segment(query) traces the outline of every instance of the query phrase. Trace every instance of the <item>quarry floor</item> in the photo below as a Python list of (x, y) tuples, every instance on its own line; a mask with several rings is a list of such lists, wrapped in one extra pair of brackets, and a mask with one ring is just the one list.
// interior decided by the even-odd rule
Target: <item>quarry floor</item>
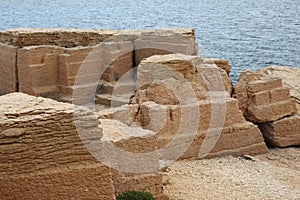
[(164, 192), (173, 200), (195, 200), (220, 199), (224, 200), (241, 199), (258, 199), (264, 200), (269, 199), (296, 200), (300, 200), (300, 147), (277, 149), (270, 149), (269, 153), (255, 156), (231, 157), (197, 160), (182, 160), (176, 162), (165, 170), (164, 175)]

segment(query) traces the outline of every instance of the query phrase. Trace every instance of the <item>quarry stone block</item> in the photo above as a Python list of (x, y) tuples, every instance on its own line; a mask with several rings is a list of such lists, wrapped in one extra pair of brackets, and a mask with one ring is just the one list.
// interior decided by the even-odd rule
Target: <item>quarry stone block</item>
[(266, 75), (249, 71), (241, 73), (238, 83), (235, 88), (234, 97), (239, 100), (239, 105), (243, 113), (247, 120), (258, 123), (263, 123), (271, 121), (275, 121), (281, 119), (286, 116), (291, 116), (295, 114), (297, 110), (295, 100), (292, 99), (288, 88), (283, 86), (281, 78), (275, 77), (266, 77)]
[(17, 69), (17, 49), (16, 47), (3, 44), (0, 43), (0, 95), (3, 94), (14, 92), (18, 90)]
[(264, 123), (259, 125), (260, 129), (261, 130), (266, 141), (269, 144), (276, 147), (282, 147), (295, 146), (300, 145), (300, 117), (296, 115), (295, 116), (283, 118), (283, 119), (273, 122)]

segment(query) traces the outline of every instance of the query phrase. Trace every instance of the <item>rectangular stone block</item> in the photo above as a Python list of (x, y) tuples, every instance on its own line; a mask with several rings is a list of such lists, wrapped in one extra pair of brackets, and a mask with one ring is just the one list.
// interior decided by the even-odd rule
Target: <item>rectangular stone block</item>
[(75, 48), (71, 49), (65, 50), (65, 52), (59, 56), (59, 61), (58, 65), (59, 71), (59, 84), (67, 86), (72, 86), (74, 83), (79, 70), (84, 61), (88, 55), (92, 50), (92, 48)]
[(83, 142), (95, 139), (101, 137), (101, 129), (96, 125), (91, 123), (94, 115), (87, 110), (81, 109), (78, 112), (80, 118), (76, 124), (82, 123), (83, 128), (91, 133), (91, 138), (84, 137), (77, 134), (81, 127), (76, 127), (74, 123), (73, 113), (75, 113), (72, 105), (58, 102), (48, 99), (34, 97), (20, 93), (13, 93), (0, 97), (0, 151), (0, 174), (12, 175), (33, 173), (37, 171), (49, 170), (74, 164), (95, 163), (96, 161), (83, 144)]
[[(231, 126), (225, 127), (220, 130), (216, 129), (212, 129), (210, 134), (206, 133), (200, 133), (196, 136), (188, 150), (183, 154), (181, 158), (197, 158), (202, 157), (208, 158), (220, 156), (232, 155), (236, 156), (248, 154), (254, 155), (257, 154), (266, 153), (267, 149), (262, 136), (257, 126), (256, 126), (248, 122), (239, 124), (235, 124)], [(210, 151), (206, 153), (205, 149)], [(199, 149), (204, 148), (201, 150)]]
[(290, 98), (289, 100), (282, 101), (259, 106), (251, 105), (248, 108), (248, 119), (255, 122), (262, 123), (271, 121), (275, 121), (282, 118), (286, 116), (294, 115), (297, 112), (295, 100)]
[(15, 92), (18, 90), (17, 69), (17, 47), (3, 44), (0, 43), (0, 95)]
[(165, 30), (147, 31), (143, 32), (139, 35), (137, 35), (137, 39), (135, 41), (135, 62), (137, 66), (140, 63), (142, 59), (149, 57), (153, 55), (162, 55), (167, 54), (180, 53), (188, 55), (197, 55), (198, 46), (195, 41), (195, 37), (193, 29), (177, 30), (173, 30)]
[(22, 92), (33, 95), (54, 98), (56, 99), (58, 95), (58, 90), (57, 86), (58, 80), (58, 56), (63, 52), (63, 48), (52, 46), (40, 46), (36, 47), (26, 47), (18, 50), (18, 57), (17, 61), (18, 69), (19, 87), (19, 91)]
[(264, 123), (259, 125), (260, 128), (267, 143), (276, 147), (282, 147), (295, 146), (300, 145), (300, 116), (295, 115), (297, 116), (287, 117), (282, 119), (274, 122)]
[(280, 88), (284, 85), (282, 85), (282, 80), (279, 78), (265, 78), (263, 79), (257, 80), (249, 82), (247, 88), (248, 92), (250, 92), (254, 93), (267, 90), (271, 90), (275, 88)]
[(11, 176), (7, 177), (0, 175), (0, 199), (22, 199), (26, 200), (37, 199), (96, 199), (115, 200), (115, 192), (111, 172), (109, 168), (100, 164), (94, 166), (80, 165), (62, 169), (57, 169), (54, 171), (48, 171), (43, 173), (36, 171), (31, 174), (26, 174), (19, 176)]

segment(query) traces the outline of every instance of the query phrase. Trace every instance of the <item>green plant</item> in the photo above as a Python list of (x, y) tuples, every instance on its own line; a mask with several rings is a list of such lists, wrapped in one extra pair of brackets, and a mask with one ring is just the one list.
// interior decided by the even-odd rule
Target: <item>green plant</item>
[(123, 194), (119, 194), (116, 198), (116, 200), (156, 200), (156, 198), (154, 198), (152, 194), (144, 191), (140, 191), (130, 190), (132, 191), (128, 191), (121, 193)]

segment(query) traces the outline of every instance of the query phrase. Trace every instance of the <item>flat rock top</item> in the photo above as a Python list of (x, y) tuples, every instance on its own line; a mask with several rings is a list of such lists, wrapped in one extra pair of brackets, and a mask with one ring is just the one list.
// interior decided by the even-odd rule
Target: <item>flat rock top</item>
[(147, 38), (154, 39), (150, 37), (166, 36), (166, 37), (178, 35), (182, 38), (182, 37), (191, 39), (195, 40), (194, 30), (186, 28), (178, 29), (168, 29), (146, 30), (114, 30), (92, 29), (69, 29), (47, 28), (19, 28), (15, 29), (9, 29), (4, 31), (0, 31), (0, 43), (21, 47), (27, 46), (46, 45), (52, 45), (64, 47), (71, 48), (78, 46), (94, 46), (102, 42), (113, 40), (111, 41), (131, 41), (137, 38), (143, 36)]
[(227, 200), (236, 199), (256, 199), (260, 200), (271, 199), (276, 199), (295, 200), (300, 198), (300, 148), (289, 148), (287, 149), (276, 149), (272, 150), (267, 154), (255, 156), (239, 157), (241, 158), (229, 157), (201, 160), (196, 160), (192, 161), (186, 160), (178, 161), (164, 172), (164, 192), (169, 195), (172, 200), (195, 199), (199, 200), (214, 199), (223, 199)]
[(73, 105), (71, 104), (59, 102), (51, 99), (48, 99), (40, 97), (36, 97), (32, 96), (22, 93), (13, 93), (1, 96), (0, 97), (0, 120), (2, 119), (3, 120), (12, 115), (18, 116), (24, 114), (28, 115), (32, 115), (42, 113), (46, 114), (49, 113), (54, 113), (65, 112), (72, 113), (73, 111)]

